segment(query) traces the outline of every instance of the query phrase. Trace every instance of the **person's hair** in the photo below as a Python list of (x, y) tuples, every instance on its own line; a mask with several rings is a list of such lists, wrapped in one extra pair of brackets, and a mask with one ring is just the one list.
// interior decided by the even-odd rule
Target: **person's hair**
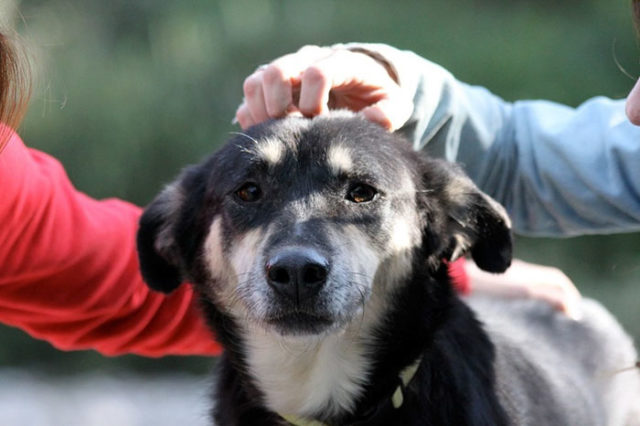
[(0, 28), (0, 152), (11, 135), (12, 130), (17, 128), (23, 118), (31, 92), (31, 81), (29, 63), (26, 52), (14, 32)]
[(633, 16), (635, 27), (638, 34), (640, 37), (640, 0), (632, 0), (632, 4)]

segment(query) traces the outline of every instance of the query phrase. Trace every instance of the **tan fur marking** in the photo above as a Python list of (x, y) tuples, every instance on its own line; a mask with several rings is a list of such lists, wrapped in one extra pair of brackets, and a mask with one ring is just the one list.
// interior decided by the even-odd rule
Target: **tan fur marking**
[(391, 230), (391, 237), (389, 246), (393, 252), (397, 252), (411, 248), (415, 245), (415, 233), (411, 232), (411, 227), (405, 218), (399, 218), (394, 221)]
[(285, 153), (286, 148), (282, 141), (275, 139), (268, 139), (263, 141), (257, 146), (256, 150), (258, 156), (266, 161), (270, 166), (274, 166), (278, 164), (283, 158)]
[(243, 274), (249, 273), (254, 266), (258, 251), (260, 250), (264, 236), (263, 230), (260, 228), (256, 228), (246, 233), (242, 237), (231, 249), (231, 257), (230, 259), (233, 270), (237, 276)]
[(353, 166), (352, 156), (349, 149), (341, 145), (335, 145), (330, 147), (327, 154), (327, 161), (330, 168), (335, 175), (345, 172), (349, 172)]
[(222, 217), (216, 217), (213, 221), (209, 229), (209, 232), (204, 243), (206, 265), (212, 277), (216, 279), (225, 279), (229, 278), (229, 269), (224, 258), (222, 250), (222, 234), (221, 230), (222, 222)]

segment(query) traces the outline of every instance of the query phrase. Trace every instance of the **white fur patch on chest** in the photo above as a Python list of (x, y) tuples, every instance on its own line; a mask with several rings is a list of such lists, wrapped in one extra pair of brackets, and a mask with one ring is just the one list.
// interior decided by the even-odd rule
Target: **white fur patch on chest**
[(247, 335), (248, 354), (247, 359), (251, 374), (260, 390), (264, 393), (266, 406), (277, 413), (301, 416), (310, 416), (317, 413), (333, 414), (352, 409), (366, 379), (370, 368), (364, 345), (358, 341), (355, 331), (349, 330), (320, 337), (307, 337), (285, 338), (259, 328), (252, 328)]

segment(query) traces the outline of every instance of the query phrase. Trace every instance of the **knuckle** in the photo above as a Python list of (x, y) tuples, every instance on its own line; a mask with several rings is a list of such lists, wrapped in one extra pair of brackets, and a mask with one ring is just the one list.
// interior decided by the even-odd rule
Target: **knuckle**
[(286, 83), (287, 79), (285, 78), (285, 74), (283, 69), (279, 66), (272, 64), (263, 70), (263, 79), (266, 84), (270, 85)]
[(321, 85), (326, 84), (329, 80), (327, 73), (320, 67), (316, 65), (312, 65), (306, 69), (304, 73), (303, 78), (308, 84)]
[(252, 120), (249, 112), (246, 106), (242, 106), (244, 107), (239, 108), (236, 113), (236, 118), (240, 126), (240, 127), (244, 129), (248, 127), (252, 124)]
[(320, 47), (316, 45), (304, 45), (297, 51), (300, 53), (305, 53), (303, 54), (314, 52), (321, 48)]
[(238, 123), (239, 123), (241, 128), (244, 129), (246, 129), (252, 125), (253, 123), (251, 119), (245, 116), (241, 117), (238, 117)]
[(255, 74), (250, 75), (252, 76), (247, 77), (244, 81), (243, 85), (243, 89), (245, 96), (249, 97), (255, 94), (261, 84), (260, 78)]

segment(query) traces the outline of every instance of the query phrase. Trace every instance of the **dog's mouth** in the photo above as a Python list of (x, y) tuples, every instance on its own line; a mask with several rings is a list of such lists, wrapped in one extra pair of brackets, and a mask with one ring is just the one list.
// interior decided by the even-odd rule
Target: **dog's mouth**
[(313, 335), (322, 333), (330, 329), (335, 325), (335, 321), (327, 315), (305, 312), (297, 311), (280, 312), (266, 318), (266, 323), (275, 328), (278, 333), (285, 335)]

